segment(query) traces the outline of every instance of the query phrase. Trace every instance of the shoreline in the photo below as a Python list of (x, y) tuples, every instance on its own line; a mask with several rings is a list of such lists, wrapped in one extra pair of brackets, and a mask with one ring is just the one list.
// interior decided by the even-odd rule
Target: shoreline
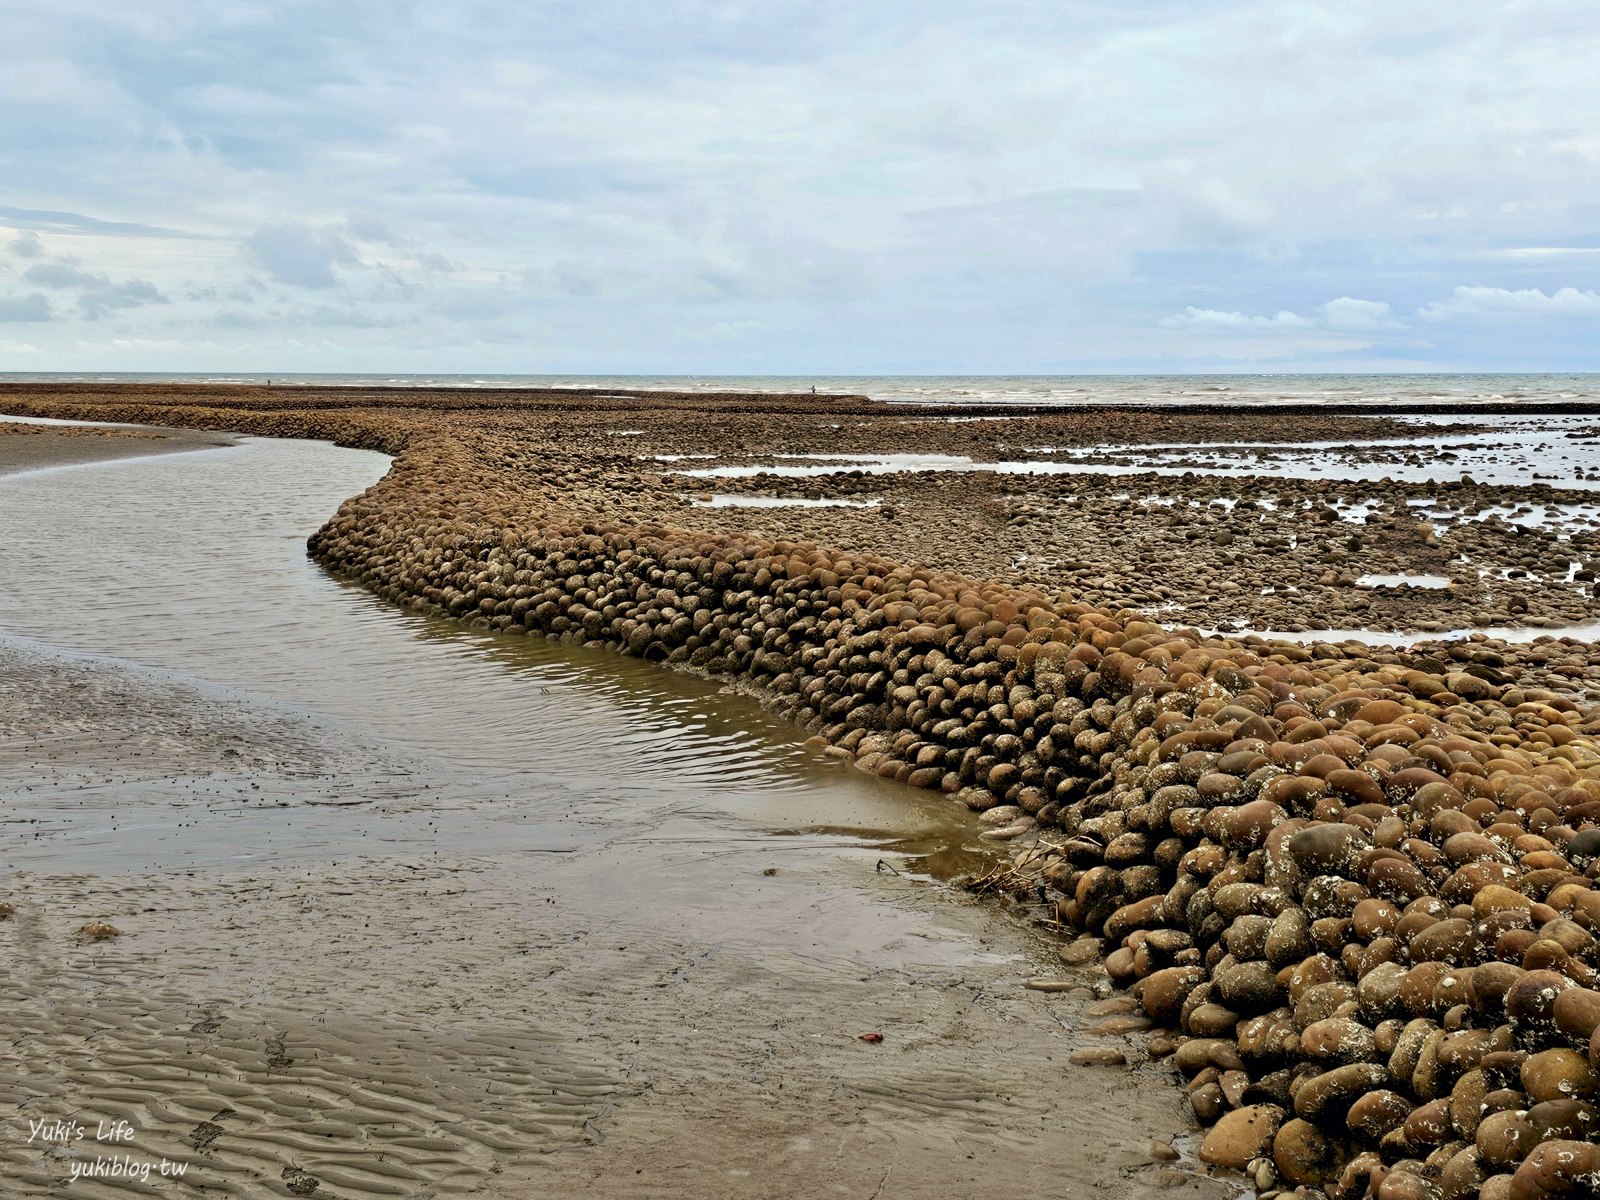
[[(301, 397), (290, 408), (254, 404), (252, 432), (336, 430), (398, 455), (386, 479), (342, 507), (310, 544), (323, 564), (388, 598), (496, 630), (520, 629), (753, 681), (779, 696), (786, 715), (872, 772), (1016, 818), (1011, 835), (1052, 834), (1019, 852), (997, 887), (1023, 894), (1042, 888), (1153, 1022), (1189, 1038), (1172, 1044), (1198, 1116), (1215, 1122), (1201, 1157), (1239, 1169), (1269, 1157), (1273, 1176), (1341, 1196), (1460, 1184), (1500, 1197), (1518, 1180), (1590, 1170), (1593, 1145), (1563, 1137), (1560, 1124), (1496, 1157), (1464, 1115), (1437, 1140), (1423, 1130), (1380, 1158), (1377, 1141), (1443, 1099), (1399, 1043), (1471, 1032), (1482, 1054), (1515, 1051), (1556, 1071), (1567, 1094), (1594, 1090), (1543, 1034), (1546, 1026), (1585, 1048), (1600, 1017), (1591, 927), (1600, 916), (1586, 837), (1600, 808), (1600, 719), (1576, 678), (1513, 649), (1444, 663), (1423, 655), (1245, 645), (1016, 586), (722, 526), (693, 532), (658, 522), (658, 487), (615, 450), (585, 465), (580, 444), (523, 466), (536, 415), (500, 414), (448, 425), (437, 414), (468, 408), (435, 396), (403, 407)], [(1369, 1128), (1354, 1101), (1376, 1088), (1396, 1097), (1394, 1124)], [(174, 406), (171, 417), (202, 422), (241, 419), (243, 408)], [(1595, 1002), (1571, 1022), (1548, 1010), (1562, 990)], [(1473, 1068), (1451, 1082), (1465, 1114), (1470, 1108)], [(1548, 1088), (1522, 1074), (1529, 1108)], [(62, 413), (95, 407), (81, 398), (45, 406)], [(818, 410), (796, 404), (790, 426)]]
[(231, 437), (197, 433), (191, 430), (166, 427), (120, 427), (101, 429), (84, 426), (57, 426), (0, 421), (0, 477), (38, 470), (84, 465), (114, 460), (226, 447), (237, 443)]
[(0, 380), (0, 394), (56, 396), (63, 392), (94, 395), (154, 392), (193, 396), (215, 400), (230, 393), (323, 395), (343, 393), (399, 399), (429, 393), (455, 397), (469, 408), (474, 397), (485, 408), (509, 403), (522, 408), (541, 400), (591, 401), (622, 398), (659, 404), (746, 403), (763, 406), (775, 403), (798, 406), (816, 403), (836, 407), (842, 403), (870, 406), (863, 411), (941, 416), (1026, 418), (1057, 413), (1092, 415), (1138, 413), (1158, 415), (1252, 417), (1390, 416), (1407, 413), (1455, 416), (1600, 416), (1600, 400), (1412, 400), (1375, 403), (1349, 400), (1268, 402), (1249, 398), (1191, 400), (987, 402), (897, 399), (877, 400), (865, 394), (844, 392), (704, 390), (686, 391), (658, 388), (549, 386), (532, 384), (524, 386), (305, 382), (264, 384), (257, 381), (208, 382)]

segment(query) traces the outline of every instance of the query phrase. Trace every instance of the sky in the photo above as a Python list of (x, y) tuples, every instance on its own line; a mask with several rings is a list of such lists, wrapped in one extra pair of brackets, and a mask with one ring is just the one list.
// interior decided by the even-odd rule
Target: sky
[(1590, 0), (1266, 2), (1262, 0), (705, 0), (280, 0), (0, 0), (0, 106), (0, 371), (304, 371), (793, 374), (1600, 370), (1600, 28)]

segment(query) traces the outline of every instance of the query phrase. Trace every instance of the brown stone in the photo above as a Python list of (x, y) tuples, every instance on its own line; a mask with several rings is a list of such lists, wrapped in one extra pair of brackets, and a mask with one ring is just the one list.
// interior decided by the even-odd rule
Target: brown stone
[(1321, 1124), (1337, 1121), (1343, 1122), (1352, 1103), (1362, 1095), (1382, 1087), (1389, 1079), (1389, 1073), (1383, 1066), (1373, 1063), (1356, 1063), (1335, 1068), (1306, 1080), (1295, 1095), (1295, 1113), (1300, 1117)]
[(1334, 1177), (1340, 1165), (1342, 1147), (1316, 1126), (1300, 1118), (1290, 1118), (1280, 1127), (1272, 1142), (1272, 1159), (1279, 1175), (1291, 1185), (1314, 1187)]
[(1589, 1064), (1587, 1054), (1564, 1048), (1555, 1048), (1531, 1055), (1522, 1065), (1520, 1076), (1525, 1091), (1535, 1103), (1587, 1097), (1593, 1093), (1597, 1076)]
[(1525, 972), (1512, 986), (1506, 994), (1506, 1014), (1514, 1027), (1537, 1032), (1554, 1028), (1553, 1010), (1556, 997), (1562, 991), (1575, 986), (1572, 979), (1549, 969)]
[(1213, 1165), (1242, 1171), (1254, 1159), (1262, 1155), (1272, 1143), (1283, 1118), (1283, 1110), (1274, 1105), (1258, 1104), (1236, 1109), (1223, 1115), (1203, 1138), (1199, 1153), (1201, 1160)]
[(1330, 1017), (1313, 1023), (1300, 1032), (1301, 1052), (1315, 1059), (1340, 1063), (1374, 1060), (1378, 1057), (1373, 1031), (1349, 1017)]
[(1556, 1140), (1538, 1145), (1517, 1169), (1513, 1177), (1512, 1196), (1526, 1195), (1571, 1196), (1594, 1196), (1600, 1187), (1600, 1146), (1591, 1142)]
[(1413, 1108), (1413, 1102), (1391, 1090), (1381, 1089), (1368, 1092), (1354, 1101), (1347, 1111), (1346, 1124), (1351, 1133), (1371, 1141), (1376, 1142), (1391, 1130), (1401, 1126)]
[(1481, 1162), (1492, 1168), (1513, 1168), (1523, 1160), (1536, 1143), (1536, 1135), (1525, 1113), (1513, 1110), (1491, 1113), (1480, 1122), (1475, 1137), (1475, 1144)]
[(1144, 979), (1141, 994), (1141, 1004), (1151, 1020), (1162, 1026), (1176, 1026), (1182, 1006), (1192, 990), (1205, 981), (1206, 974), (1203, 968), (1178, 966), (1155, 971)]

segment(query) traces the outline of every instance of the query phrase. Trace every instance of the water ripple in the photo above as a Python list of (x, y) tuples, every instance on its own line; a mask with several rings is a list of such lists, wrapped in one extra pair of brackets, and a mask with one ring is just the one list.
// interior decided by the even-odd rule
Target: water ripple
[(0, 592), (0, 629), (76, 652), (126, 660), (321, 714), (437, 762), (465, 794), (507, 794), (521, 788), (672, 805), (710, 795), (757, 807), (776, 796), (868, 806), (904, 802), (877, 782), (832, 769), (803, 748), (797, 730), (714, 684), (671, 674), (654, 665), (523, 637), (481, 633), (382, 602), (360, 588), (332, 579), (305, 556), (304, 541), (344, 499), (380, 478), (389, 461), (379, 454), (302, 441), (247, 439), (235, 449), (25, 473), (0, 479), (0, 526), (7, 584)]

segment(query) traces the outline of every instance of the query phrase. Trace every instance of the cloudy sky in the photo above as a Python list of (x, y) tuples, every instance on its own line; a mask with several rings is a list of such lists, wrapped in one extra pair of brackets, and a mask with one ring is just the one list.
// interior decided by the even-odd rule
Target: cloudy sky
[(0, 0), (7, 43), (0, 78), (0, 369), (853, 374), (1219, 370), (1600, 370), (1600, 38), (1592, 1), (1169, 0), (367, 0)]

